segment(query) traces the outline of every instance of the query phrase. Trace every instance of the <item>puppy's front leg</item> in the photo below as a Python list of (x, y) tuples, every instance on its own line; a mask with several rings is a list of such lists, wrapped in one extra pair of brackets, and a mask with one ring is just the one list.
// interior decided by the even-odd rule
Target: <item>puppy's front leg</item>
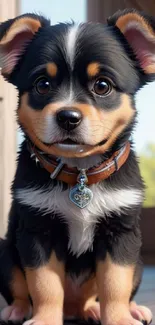
[(53, 252), (48, 262), (44, 265), (40, 267), (32, 269), (27, 267), (25, 270), (26, 274), (26, 278), (28, 286), (29, 292), (33, 302), (33, 319), (25, 323), (28, 325), (33, 321), (34, 321), (36, 325), (44, 324), (49, 325), (61, 325), (63, 316), (62, 311), (63, 313), (64, 289), (64, 278), (65, 274), (64, 269), (64, 264), (58, 260), (54, 252)]
[(39, 236), (31, 236), (27, 235), (22, 241), (22, 247), (20, 244), (20, 251), (22, 251), (22, 262), (24, 269), (29, 292), (30, 296), (32, 300), (33, 308), (33, 318), (23, 324), (28, 325), (32, 324), (38, 325), (62, 325), (63, 315), (64, 289), (65, 271), (64, 262), (58, 259), (54, 249), (50, 249), (50, 244), (48, 248), (48, 238), (40, 240)]
[(137, 325), (141, 323), (134, 320), (131, 316), (129, 309), (129, 302), (132, 290), (134, 270), (134, 265), (130, 265), (122, 266), (112, 261), (112, 259), (108, 253), (105, 262), (99, 261), (97, 267), (97, 280), (98, 284), (99, 296), (101, 311), (101, 316), (102, 324), (111, 325), (127, 325), (132, 324)]
[(131, 316), (130, 309), (130, 300), (133, 288), (136, 263), (139, 255), (140, 240), (136, 231), (128, 231), (130, 232), (116, 234), (113, 238), (111, 236), (110, 241), (107, 238), (105, 239), (104, 254), (102, 252), (103, 247), (100, 241), (100, 247), (98, 246), (99, 251), (98, 253), (96, 274), (98, 287), (99, 296), (101, 312), (101, 318), (102, 324), (107, 325), (139, 325), (142, 323), (140, 321), (135, 319)]

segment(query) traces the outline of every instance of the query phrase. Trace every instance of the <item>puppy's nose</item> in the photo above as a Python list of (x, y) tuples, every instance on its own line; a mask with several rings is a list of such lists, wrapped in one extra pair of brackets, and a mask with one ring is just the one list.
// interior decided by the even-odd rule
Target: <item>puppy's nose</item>
[(82, 115), (80, 111), (78, 110), (64, 110), (62, 109), (57, 113), (56, 118), (58, 124), (61, 128), (66, 130), (69, 131), (74, 129), (81, 123), (82, 119)]

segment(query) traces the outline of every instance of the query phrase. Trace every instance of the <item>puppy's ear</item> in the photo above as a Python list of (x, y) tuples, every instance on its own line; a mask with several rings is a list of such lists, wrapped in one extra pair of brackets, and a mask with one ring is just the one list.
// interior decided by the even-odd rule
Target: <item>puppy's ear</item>
[(138, 60), (141, 67), (145, 73), (150, 74), (155, 73), (155, 21), (153, 18), (143, 14), (133, 9), (134, 10), (129, 10), (119, 11), (108, 19), (108, 24), (111, 25), (116, 26), (124, 35), (129, 44), (132, 48), (135, 55)]
[(0, 62), (1, 72), (5, 77), (9, 77), (9, 76), (13, 71), (21, 56), (34, 36), (35, 33), (42, 27), (49, 25), (49, 21), (44, 18), (44, 17), (36, 15), (30, 14), (26, 14), (28, 15), (23, 15), (18, 17), (14, 19), (11, 19), (5, 22), (0, 25)]

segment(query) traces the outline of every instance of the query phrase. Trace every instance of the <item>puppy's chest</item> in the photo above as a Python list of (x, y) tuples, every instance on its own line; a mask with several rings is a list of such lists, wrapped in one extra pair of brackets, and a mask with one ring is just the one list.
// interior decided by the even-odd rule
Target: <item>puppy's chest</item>
[(97, 184), (90, 187), (93, 193), (93, 200), (83, 209), (78, 208), (75, 204), (70, 201), (69, 196), (69, 189), (63, 191), (61, 185), (53, 187), (36, 188), (36, 187), (18, 190), (16, 195), (21, 204), (22, 203), (35, 208), (39, 208), (43, 213), (47, 212), (52, 214), (54, 212), (58, 212), (68, 225), (69, 238), (68, 243), (68, 249), (77, 256), (80, 255), (88, 250), (93, 250), (93, 243), (95, 228), (96, 224), (102, 219), (114, 212), (119, 215), (121, 212), (122, 208), (127, 208), (138, 203), (141, 198), (141, 191), (134, 189), (113, 189), (102, 184)]

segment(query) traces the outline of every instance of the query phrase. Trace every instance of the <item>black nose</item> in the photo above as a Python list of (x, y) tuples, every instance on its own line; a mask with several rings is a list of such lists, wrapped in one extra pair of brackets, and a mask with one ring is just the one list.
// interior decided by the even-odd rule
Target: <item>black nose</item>
[(67, 130), (68, 131), (75, 129), (80, 123), (82, 119), (82, 115), (80, 111), (76, 110), (69, 110), (65, 109), (67, 110), (61, 110), (57, 113), (56, 117), (58, 125), (63, 129)]

